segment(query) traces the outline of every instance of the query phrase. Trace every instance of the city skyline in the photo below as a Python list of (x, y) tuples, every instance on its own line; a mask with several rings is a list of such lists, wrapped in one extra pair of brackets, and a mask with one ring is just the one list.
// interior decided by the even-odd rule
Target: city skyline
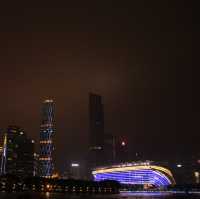
[[(193, 156), (199, 158), (199, 127), (198, 123), (199, 117), (198, 103), (199, 99), (198, 86), (194, 77), (193, 66), (197, 65), (193, 52), (195, 39), (192, 9), (188, 2), (184, 1), (180, 4), (176, 2), (171, 3), (158, 1), (152, 2), (134, 1), (128, 1), (119, 4), (115, 2), (103, 3), (104, 2), (82, 3), (78, 4), (71, 2), (66, 5), (61, 5), (54, 3), (36, 5), (22, 4), (15, 2), (11, 5), (5, 1), (2, 5), (0, 35), (1, 49), (0, 70), (1, 74), (0, 83), (1, 96), (0, 101), (0, 128), (5, 128), (9, 125), (15, 124), (24, 128), (29, 136), (39, 143), (39, 136), (41, 120), (41, 102), (46, 99), (53, 99), (56, 104), (55, 116), (56, 126), (55, 146), (56, 150), (56, 167), (60, 170), (64, 169), (65, 160), (82, 160), (87, 150), (89, 137), (89, 128), (88, 93), (92, 92), (102, 96), (104, 100), (104, 129), (106, 134), (112, 134), (124, 138), (132, 154), (138, 153), (143, 159), (152, 159), (173, 158), (182, 155), (186, 158)], [(65, 154), (64, 159), (61, 154)]]

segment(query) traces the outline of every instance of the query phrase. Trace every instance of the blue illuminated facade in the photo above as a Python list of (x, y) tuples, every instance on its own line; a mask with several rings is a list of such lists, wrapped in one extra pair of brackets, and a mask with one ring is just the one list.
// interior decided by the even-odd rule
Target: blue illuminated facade
[(95, 181), (110, 180), (114, 180), (119, 182), (122, 184), (143, 185), (152, 185), (156, 187), (162, 187), (170, 185), (175, 183), (174, 179), (170, 171), (166, 168), (154, 165), (144, 164), (140, 165), (134, 164), (132, 164), (127, 166), (125, 165), (120, 165), (112, 167), (102, 168), (97, 169), (93, 171), (93, 174)]
[(39, 176), (44, 177), (51, 178), (53, 174), (53, 168), (54, 170), (53, 161), (53, 152), (54, 148), (53, 144), (54, 126), (54, 105), (53, 100), (45, 100), (43, 103), (42, 118), (42, 122), (40, 130), (40, 147), (39, 166)]

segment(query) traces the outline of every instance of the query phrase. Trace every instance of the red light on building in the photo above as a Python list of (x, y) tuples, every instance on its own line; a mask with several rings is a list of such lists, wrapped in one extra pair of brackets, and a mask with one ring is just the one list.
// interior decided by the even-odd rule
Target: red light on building
[(121, 143), (121, 146), (125, 146), (126, 144), (123, 140)]

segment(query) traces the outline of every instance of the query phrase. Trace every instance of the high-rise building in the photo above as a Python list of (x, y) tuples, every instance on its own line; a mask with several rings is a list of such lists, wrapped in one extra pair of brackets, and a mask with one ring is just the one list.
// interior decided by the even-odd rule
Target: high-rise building
[[(2, 150), (3, 143), (3, 139), (4, 135), (3, 137), (4, 134), (2, 129), (0, 129), (0, 150), (1, 148)], [(1, 150), (0, 151), (1, 153)]]
[(110, 134), (105, 134), (104, 145), (105, 157), (107, 162), (106, 163), (107, 165), (113, 163), (118, 163), (127, 162), (131, 161), (132, 154), (131, 156), (130, 153), (128, 149), (128, 144), (126, 140), (127, 139), (122, 139), (121, 137)]
[(107, 161), (106, 164), (107, 166), (110, 163), (111, 164), (115, 163), (116, 157), (116, 136), (107, 133), (106, 135), (105, 133), (104, 144), (105, 160)]
[(78, 163), (71, 163), (70, 168), (70, 178), (75, 179), (81, 179), (81, 177), (80, 164)]
[(4, 160), (5, 156), (4, 158), (5, 155), (3, 155), (4, 153), (4, 139), (5, 135), (1, 129), (0, 131), (0, 175), (4, 174), (5, 173), (5, 169)]
[(39, 154), (38, 153), (34, 153), (34, 174), (32, 175), (37, 176), (39, 175), (39, 167), (40, 169), (39, 164)]
[(3, 132), (0, 128), (0, 159), (3, 151)]
[(26, 134), (23, 129), (17, 126), (8, 126), (7, 131), (4, 136), (3, 152), (1, 160), (1, 173), (4, 174), (12, 174), (17, 176), (24, 177), (33, 176), (34, 172), (34, 141), (28, 138)]
[(53, 165), (53, 152), (54, 148), (53, 144), (54, 126), (54, 104), (53, 100), (50, 100), (48, 99), (43, 102), (42, 117), (42, 122), (40, 128), (40, 145), (39, 164), (39, 176), (48, 178), (52, 177), (53, 173), (54, 166)]
[(90, 93), (89, 96), (89, 105), (90, 125), (90, 131), (89, 140), (90, 138), (89, 145), (89, 164), (91, 168), (94, 167), (102, 165), (105, 161), (104, 152), (104, 112), (103, 108), (102, 97), (98, 95)]
[(0, 175), (2, 175), (6, 174), (6, 159), (7, 143), (7, 133), (3, 133), (5, 134), (1, 134), (1, 146), (0, 159), (1, 157), (0, 162)]

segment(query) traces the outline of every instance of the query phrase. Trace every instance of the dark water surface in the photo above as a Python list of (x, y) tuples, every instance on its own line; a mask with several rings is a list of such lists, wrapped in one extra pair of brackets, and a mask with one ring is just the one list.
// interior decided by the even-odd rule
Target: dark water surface
[(189, 196), (185, 195), (175, 196), (171, 194), (167, 194), (161, 193), (163, 194), (157, 193), (123, 193), (115, 195), (71, 195), (55, 193), (0, 193), (0, 199), (191, 199), (195, 198), (196, 199), (200, 199), (200, 194), (198, 198), (198, 196)]

